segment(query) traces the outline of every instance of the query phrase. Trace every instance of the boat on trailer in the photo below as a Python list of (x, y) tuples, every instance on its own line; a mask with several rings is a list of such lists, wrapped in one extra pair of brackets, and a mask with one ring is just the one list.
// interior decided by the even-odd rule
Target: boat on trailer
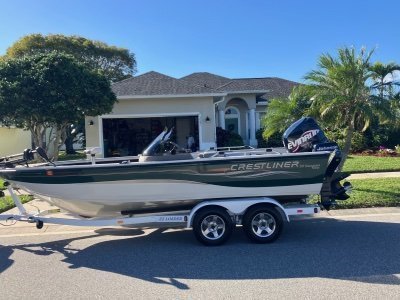
[[(135, 225), (137, 215), (144, 215), (171, 221), (175, 219), (178, 223), (182, 221), (193, 227), (199, 240), (207, 244), (218, 244), (225, 240), (219, 236), (218, 231), (228, 232), (228, 223), (243, 224), (252, 239), (258, 241), (271, 241), (271, 231), (279, 233), (277, 228), (283, 219), (288, 219), (291, 213), (318, 212), (317, 206), (305, 204), (309, 195), (321, 195), (321, 205), (328, 209), (336, 199), (343, 200), (348, 198), (347, 192), (351, 185), (340, 186), (340, 182), (348, 175), (335, 171), (341, 160), (341, 153), (336, 144), (329, 141), (314, 120), (310, 118), (302, 118), (290, 126), (284, 134), (283, 140), (286, 151), (277, 151), (273, 149), (254, 149), (250, 147), (215, 149), (199, 153), (193, 153), (180, 147), (171, 141), (172, 131), (165, 130), (146, 148), (136, 162), (125, 158), (117, 162), (103, 162), (96, 159), (94, 150), (87, 151), (91, 158), (91, 164), (71, 163), (57, 164), (50, 162), (42, 149), (27, 150), (20, 156), (3, 158), (3, 167), (0, 171), (0, 176), (5, 179), (11, 193), (13, 188), (21, 188), (46, 201), (76, 215), (94, 220), (118, 221), (124, 226), (130, 218)], [(39, 166), (30, 167), (27, 163), (33, 156), (34, 151), (48, 162)], [(44, 222), (43, 215), (38, 219), (30, 215), (39, 226)], [(187, 211), (182, 215), (171, 217), (171, 212)], [(26, 166), (15, 167), (21, 163), (26, 163)], [(257, 230), (262, 232), (261, 237), (257, 235)], [(14, 201), (19, 202), (14, 193)], [(256, 210), (261, 207), (263, 211)]]

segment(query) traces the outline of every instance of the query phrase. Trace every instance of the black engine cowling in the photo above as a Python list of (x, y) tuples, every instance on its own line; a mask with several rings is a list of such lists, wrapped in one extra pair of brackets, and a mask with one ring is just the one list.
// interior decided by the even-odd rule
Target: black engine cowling
[(288, 152), (293, 153), (300, 152), (323, 151), (333, 151), (338, 150), (338, 146), (335, 142), (330, 142), (322, 130), (314, 119), (310, 117), (303, 117), (295, 122), (284, 132), (283, 137), (283, 142)]

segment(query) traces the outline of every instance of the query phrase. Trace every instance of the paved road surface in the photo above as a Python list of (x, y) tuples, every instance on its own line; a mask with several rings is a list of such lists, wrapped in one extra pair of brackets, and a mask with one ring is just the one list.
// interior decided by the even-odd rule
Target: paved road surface
[(355, 297), (359, 298), (400, 299), (400, 211), (392, 209), (370, 215), (371, 210), (362, 211), (350, 216), (348, 211), (341, 216), (298, 220), (287, 225), (281, 238), (275, 244), (259, 245), (249, 243), (238, 227), (229, 243), (223, 246), (210, 248), (199, 245), (194, 239), (190, 230), (122, 229), (102, 229), (95, 231), (83, 228), (74, 230), (61, 226), (48, 228), (47, 232), (32, 231), (14, 232), (0, 226), (0, 299), (33, 298), (54, 299), (75, 299), (80, 298), (95, 299), (206, 299), (235, 298), (239, 299), (294, 298), (326, 298), (331, 299)]

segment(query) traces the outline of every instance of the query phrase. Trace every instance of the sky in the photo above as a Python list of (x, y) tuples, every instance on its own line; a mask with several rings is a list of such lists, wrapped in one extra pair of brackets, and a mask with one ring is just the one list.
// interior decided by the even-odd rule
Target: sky
[(37, 0), (33, 1), (11, 0), (0, 0), (0, 55), (4, 54), (7, 48), (21, 37), (32, 33), (78, 35), (128, 49), (136, 55), (138, 75), (153, 70), (178, 78), (194, 72), (210, 72), (231, 78), (252, 77), (279, 77), (301, 82), (306, 73), (316, 68), (318, 57), (323, 53), (335, 54), (339, 47), (352, 46), (359, 50), (363, 46), (369, 49), (376, 49), (372, 60), (386, 63), (392, 61), (400, 63), (400, 24), (398, 16), (400, 9), (400, 1), (342, 0), (332, 1), (246, 0), (195, 0), (144, 0), (140, 1), (128, 0)]

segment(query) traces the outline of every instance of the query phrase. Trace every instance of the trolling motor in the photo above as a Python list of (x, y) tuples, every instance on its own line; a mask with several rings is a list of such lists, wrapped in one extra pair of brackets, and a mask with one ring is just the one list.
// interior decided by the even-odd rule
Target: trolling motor
[(283, 144), (289, 153), (311, 152), (326, 151), (332, 152), (325, 174), (324, 180), (320, 195), (321, 195), (321, 206), (326, 209), (329, 210), (331, 206), (335, 204), (335, 200), (345, 200), (349, 198), (346, 192), (350, 192), (352, 187), (349, 182), (344, 182), (342, 187), (340, 182), (349, 176), (349, 173), (341, 172), (337, 172), (336, 170), (342, 159), (342, 154), (337, 143), (331, 141), (327, 138), (322, 130), (314, 119), (310, 117), (303, 117), (292, 124), (283, 134)]
[(49, 160), (49, 159), (44, 149), (40, 147), (38, 147), (34, 149), (25, 149), (22, 153), (10, 155), (11, 156), (0, 157), (0, 168), (13, 168), (16, 166), (14, 165), (22, 164), (26, 164), (28, 167), (28, 162), (34, 159), (34, 154), (37, 153), (42, 159), (51, 164), (55, 166), (55, 164)]

